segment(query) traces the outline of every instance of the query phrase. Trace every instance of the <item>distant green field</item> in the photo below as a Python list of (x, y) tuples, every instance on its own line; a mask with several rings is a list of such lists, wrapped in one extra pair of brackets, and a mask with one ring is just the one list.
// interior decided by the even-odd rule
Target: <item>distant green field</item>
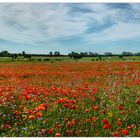
[(81, 61), (140, 61), (140, 56), (125, 56), (122, 58), (121, 58), (117, 56), (114, 56), (110, 57), (101, 57), (101, 59), (98, 58), (100, 57), (84, 57), (79, 60)]
[(140, 56), (124, 56), (123, 58), (117, 57), (119, 56), (105, 57), (83, 57), (80, 59), (73, 59), (69, 57), (60, 57), (62, 56), (58, 57), (37, 57), (25, 58), (21, 56), (16, 58), (8, 57), (0, 57), (0, 62), (14, 62), (12, 61), (16, 62), (25, 61), (25, 62), (30, 61), (34, 61), (34, 62), (38, 61), (42, 62), (43, 61), (49, 62), (62, 61), (67, 61), (65, 62), (69, 61), (67, 62), (72, 61), (81, 61), (79, 62), (85, 61), (83, 62), (88, 61), (140, 61)]

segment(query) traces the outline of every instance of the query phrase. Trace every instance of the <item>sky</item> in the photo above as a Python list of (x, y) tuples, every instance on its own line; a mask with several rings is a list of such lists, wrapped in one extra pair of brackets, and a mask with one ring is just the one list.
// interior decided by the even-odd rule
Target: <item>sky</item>
[(124, 51), (128, 51), (133, 53), (140, 52), (140, 4), (126, 3), (89, 3), (52, 3), (0, 3), (0, 51), (6, 50), (12, 53), (25, 51), (27, 53), (32, 53), (45, 54), (51, 51), (53, 52), (58, 51), (63, 54), (66, 54), (72, 51), (79, 52), (95, 52), (103, 54), (104, 52), (121, 53)]

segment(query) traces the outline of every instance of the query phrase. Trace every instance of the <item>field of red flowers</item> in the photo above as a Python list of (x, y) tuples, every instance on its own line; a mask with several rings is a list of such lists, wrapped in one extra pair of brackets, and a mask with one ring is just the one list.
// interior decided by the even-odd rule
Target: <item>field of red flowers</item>
[(0, 64), (0, 137), (27, 137), (60, 137), (74, 136), (79, 137), (120, 137), (125, 136), (133, 137), (140, 136), (140, 66), (140, 62), (66, 62), (46, 63), (28, 63), (24, 64), (18, 63)]

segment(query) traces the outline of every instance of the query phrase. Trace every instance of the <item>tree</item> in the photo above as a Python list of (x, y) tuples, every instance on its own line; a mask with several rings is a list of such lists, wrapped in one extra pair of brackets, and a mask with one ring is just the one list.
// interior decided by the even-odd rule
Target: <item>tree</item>
[(90, 52), (89, 51), (89, 56), (92, 57), (98, 56), (98, 53)]
[(82, 55), (77, 53), (78, 52), (73, 52), (72, 50), (72, 52), (68, 54), (68, 56), (75, 59), (79, 59), (82, 58)]
[(123, 56), (124, 55), (119, 55), (119, 59), (120, 57), (122, 60)]
[(105, 52), (105, 55), (108, 56), (112, 56), (112, 53), (110, 52)]
[(22, 56), (25, 56), (26, 55), (25, 51), (22, 51)]
[(57, 51), (55, 52), (54, 53), (55, 56), (60, 56), (60, 52)]
[(87, 57), (88, 55), (88, 53), (86, 52), (82, 52), (79, 54), (83, 57)]
[(134, 55), (130, 52), (122, 52), (122, 55), (125, 56), (131, 56)]
[(50, 52), (49, 55), (52, 56), (53, 54), (53, 52)]
[(2, 51), (0, 55), (0, 56), (5, 57), (9, 56), (9, 55), (8, 51)]
[(133, 55), (139, 56), (140, 56), (140, 55), (139, 51), (138, 53), (136, 53)]
[(12, 59), (16, 59), (17, 58), (17, 54), (13, 54), (12, 57)]

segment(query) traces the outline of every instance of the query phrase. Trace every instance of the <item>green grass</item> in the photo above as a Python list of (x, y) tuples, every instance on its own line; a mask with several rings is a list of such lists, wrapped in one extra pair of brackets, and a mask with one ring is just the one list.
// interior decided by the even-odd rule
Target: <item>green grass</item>
[(17, 62), (21, 61), (19, 62), (23, 61), (28, 62), (28, 61), (37, 62), (35, 61), (42, 62), (42, 61), (49, 62), (63, 61), (67, 62), (76, 61), (84, 62), (89, 61), (140, 61), (140, 56), (126, 56), (122, 58), (117, 57), (119, 56), (105, 57), (83, 57), (80, 59), (73, 59), (69, 57), (37, 57), (25, 58), (21, 56), (19, 57), (18, 57), (15, 59), (11, 57), (0, 57), (0, 62)]

